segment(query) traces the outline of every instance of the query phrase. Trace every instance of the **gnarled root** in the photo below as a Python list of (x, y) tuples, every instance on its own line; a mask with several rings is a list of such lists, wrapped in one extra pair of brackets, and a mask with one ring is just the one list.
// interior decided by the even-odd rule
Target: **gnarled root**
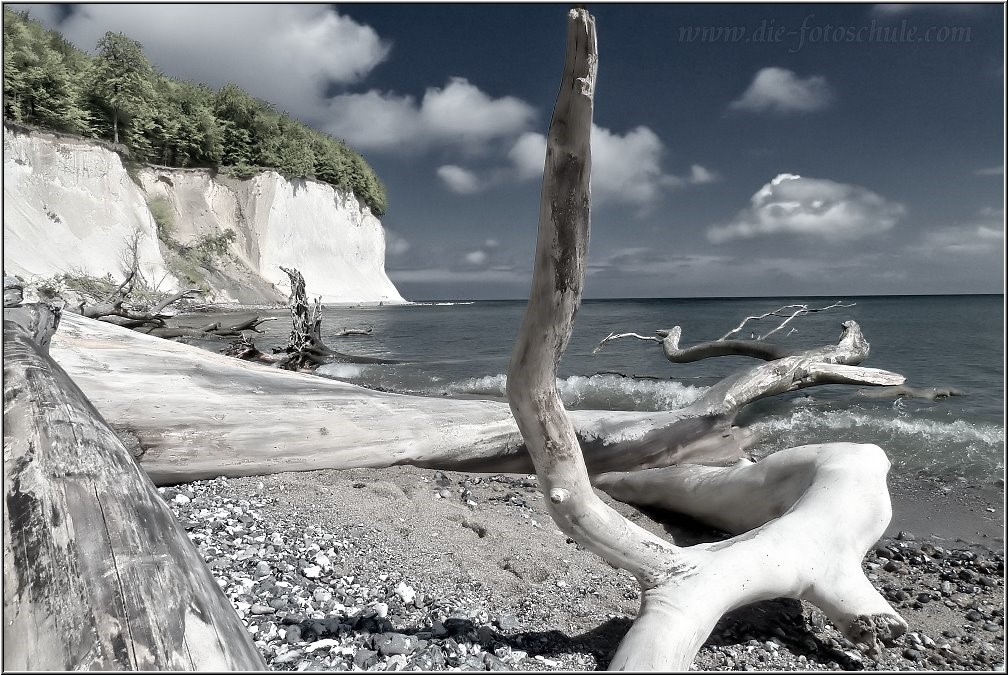
[[(640, 616), (619, 649), (611, 667), (631, 669), (686, 669), (719, 618), (730, 609), (756, 601), (778, 597), (802, 598), (819, 607), (846, 637), (871, 653), (905, 633), (906, 623), (864, 576), (860, 560), (883, 533), (892, 512), (885, 478), (890, 464), (881, 448), (870, 444), (834, 443), (798, 447), (781, 451), (755, 464), (744, 459), (731, 467), (675, 466), (635, 472), (600, 474), (592, 482), (620, 501), (657, 506), (695, 517), (738, 536), (681, 550), (696, 566), (690, 578), (672, 578), (644, 592)], [(652, 645), (650, 651), (636, 648), (645, 641)]]

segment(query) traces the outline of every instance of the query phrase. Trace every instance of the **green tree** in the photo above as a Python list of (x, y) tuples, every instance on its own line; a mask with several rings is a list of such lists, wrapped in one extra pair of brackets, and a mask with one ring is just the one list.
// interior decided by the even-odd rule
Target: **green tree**
[(119, 143), (119, 123), (144, 113), (148, 103), (155, 95), (153, 84), (154, 71), (142, 50), (142, 44), (122, 34), (109, 31), (97, 43), (97, 61), (94, 73), (95, 92), (111, 114), (112, 121), (113, 141)]

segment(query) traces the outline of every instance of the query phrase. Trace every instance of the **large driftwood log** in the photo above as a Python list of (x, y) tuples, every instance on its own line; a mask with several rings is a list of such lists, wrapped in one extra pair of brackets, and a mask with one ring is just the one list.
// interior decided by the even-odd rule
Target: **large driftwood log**
[[(313, 375), (269, 368), (66, 313), (51, 346), (51, 353), (114, 428), (136, 435), (144, 451), (142, 465), (157, 485), (207, 478), (317, 469), (387, 466), (398, 463), (462, 470), (528, 472), (533, 467), (507, 405), (492, 401), (452, 399), (384, 393)], [(687, 461), (725, 465), (737, 461), (754, 438), (747, 430), (731, 426), (729, 416), (717, 412), (705, 416), (702, 409), (716, 407), (703, 397), (686, 408), (662, 412), (576, 411), (571, 412), (591, 472), (630, 470)]]
[(4, 522), (4, 669), (43, 670), (113, 669), (195, 670), (262, 670), (265, 666), (245, 628), (186, 535), (143, 471), (77, 386), (33, 341), (33, 327), (24, 328), (8, 314), (4, 322), (4, 482), (6, 510)]
[[(605, 505), (592, 490), (579, 441), (556, 389), (557, 366), (569, 339), (581, 297), (589, 232), (590, 132), (597, 60), (594, 20), (584, 9), (570, 11), (564, 72), (548, 138), (532, 284), (528, 305), (508, 369), (508, 400), (535, 466), (550, 514), (561, 529), (581, 545), (634, 575), (643, 589), (640, 613), (619, 647), (609, 668), (637, 670), (686, 670), (719, 617), (727, 610), (756, 600), (784, 596), (804, 598), (820, 606), (850, 639), (870, 649), (904, 631), (906, 625), (863, 575), (859, 563), (868, 547), (882, 534), (891, 514), (885, 479), (889, 463), (878, 447), (847, 444), (806, 446), (783, 451), (756, 465), (744, 460), (729, 468), (681, 466), (627, 473), (627, 478), (599, 476), (608, 490), (627, 501), (646, 500), (700, 516), (744, 534), (724, 542), (683, 549), (648, 533)], [(752, 398), (763, 383), (773, 378), (772, 388), (809, 378), (844, 379), (858, 376), (842, 360), (862, 346), (850, 325), (839, 346), (820, 350), (813, 358), (797, 357), (772, 362), (791, 374), (778, 380), (761, 370), (727, 380), (703, 407), (714, 407)]]

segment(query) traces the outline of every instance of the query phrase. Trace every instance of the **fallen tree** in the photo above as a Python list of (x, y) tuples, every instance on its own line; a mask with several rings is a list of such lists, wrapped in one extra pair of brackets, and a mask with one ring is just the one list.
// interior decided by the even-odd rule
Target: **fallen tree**
[[(52, 354), (115, 429), (136, 439), (143, 451), (142, 465), (156, 484), (169, 484), (223, 475), (234, 476), (327, 468), (374, 467), (405, 463), (435, 468), (481, 471), (529, 472), (533, 467), (507, 405), (492, 401), (424, 397), (381, 392), (313, 375), (270, 368), (66, 313), (52, 341)], [(762, 363), (730, 377), (684, 408), (659, 412), (573, 411), (571, 415), (592, 473), (661, 466), (685, 460), (722, 466), (737, 461), (756, 439), (747, 430), (731, 425), (736, 413), (763, 396), (836, 381), (837, 375), (815, 360), (789, 356), (788, 368), (774, 372), (775, 362)], [(883, 370), (858, 369), (861, 384), (897, 384), (903, 377)]]
[[(394, 363), (398, 361), (370, 357), (349, 355), (334, 351), (326, 345), (321, 336), (322, 311), (321, 298), (316, 298), (314, 305), (309, 306), (304, 279), (299, 270), (280, 266), (290, 279), (291, 287), (289, 302), (292, 320), (292, 329), (287, 346), (273, 350), (273, 354), (266, 354), (260, 351), (250, 339), (243, 335), (228, 347), (225, 354), (247, 361), (251, 361), (293, 371), (311, 371), (321, 365), (332, 362), (369, 364)], [(333, 337), (343, 337), (351, 335), (370, 335), (373, 331), (369, 329), (344, 329), (335, 333)]]
[(59, 311), (41, 303), (4, 309), (4, 471), (5, 511), (3, 540), (4, 578), (4, 668), (18, 670), (261, 670), (266, 667), (243, 625), (190, 540), (143, 471), (73, 381), (49, 357), (44, 346), (59, 323)]
[[(625, 502), (659, 504), (742, 534), (726, 541), (681, 548), (639, 527), (602, 502), (593, 491), (581, 444), (557, 392), (556, 375), (580, 303), (590, 227), (590, 139), (597, 59), (594, 19), (583, 9), (569, 13), (566, 63), (548, 137), (532, 283), (528, 305), (509, 365), (507, 390), (510, 406), (532, 458), (550, 514), (561, 530), (582, 546), (634, 575), (642, 587), (641, 611), (610, 662), (610, 669), (685, 671), (723, 612), (750, 602), (782, 596), (803, 598), (819, 606), (849, 639), (870, 651), (902, 634), (907, 626), (866, 578), (859, 564), (866, 551), (881, 535), (892, 514), (885, 479), (890, 464), (878, 446), (843, 443), (787, 449), (756, 465), (743, 459), (731, 467), (675, 466), (596, 477), (596, 484)], [(737, 395), (746, 398), (787, 387), (804, 378), (852, 381), (862, 376), (861, 369), (843, 362), (862, 345), (854, 325), (848, 325), (839, 346), (820, 349), (811, 361), (807, 355), (777, 358), (768, 365), (795, 373), (786, 385), (775, 372), (748, 373), (716, 384), (706, 409), (731, 408)]]

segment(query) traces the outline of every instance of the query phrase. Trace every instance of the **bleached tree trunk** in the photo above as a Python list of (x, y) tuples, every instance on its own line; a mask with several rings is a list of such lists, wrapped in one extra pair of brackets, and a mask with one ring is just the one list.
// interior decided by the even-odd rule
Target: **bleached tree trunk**
[[(584, 547), (634, 575), (643, 588), (640, 613), (618, 649), (610, 668), (637, 670), (686, 670), (719, 617), (727, 610), (756, 600), (784, 596), (804, 598), (820, 606), (849, 638), (869, 648), (905, 630), (905, 625), (862, 574), (859, 560), (884, 529), (891, 515), (885, 480), (889, 462), (878, 447), (847, 444), (809, 446), (783, 451), (756, 465), (746, 461), (729, 468), (681, 466), (630, 473), (626, 479), (602, 476), (600, 481), (625, 499), (637, 493), (681, 511), (691, 512), (747, 533), (728, 541), (682, 549), (643, 530), (602, 503), (592, 490), (578, 438), (556, 390), (557, 366), (569, 339), (581, 296), (589, 232), (590, 133), (597, 58), (594, 18), (580, 8), (569, 13), (566, 62), (549, 134), (541, 197), (538, 238), (529, 301), (508, 369), (508, 400), (536, 469), (549, 511), (559, 528)], [(737, 400), (750, 400), (768, 379), (777, 388), (810, 378), (843, 379), (857, 376), (836, 363), (860, 345), (850, 330), (837, 348), (825, 348), (813, 359), (792, 356), (781, 379), (759, 370), (728, 381), (702, 407), (733, 407)]]
[(79, 389), (38, 344), (38, 324), (20, 325), (20, 319), (46, 315), (45, 310), (31, 314), (29, 305), (21, 314), (4, 312), (4, 486), (6, 506), (3, 539), (4, 581), (4, 668), (20, 670), (264, 670), (264, 664), (241, 621), (185, 533), (143, 471)]

